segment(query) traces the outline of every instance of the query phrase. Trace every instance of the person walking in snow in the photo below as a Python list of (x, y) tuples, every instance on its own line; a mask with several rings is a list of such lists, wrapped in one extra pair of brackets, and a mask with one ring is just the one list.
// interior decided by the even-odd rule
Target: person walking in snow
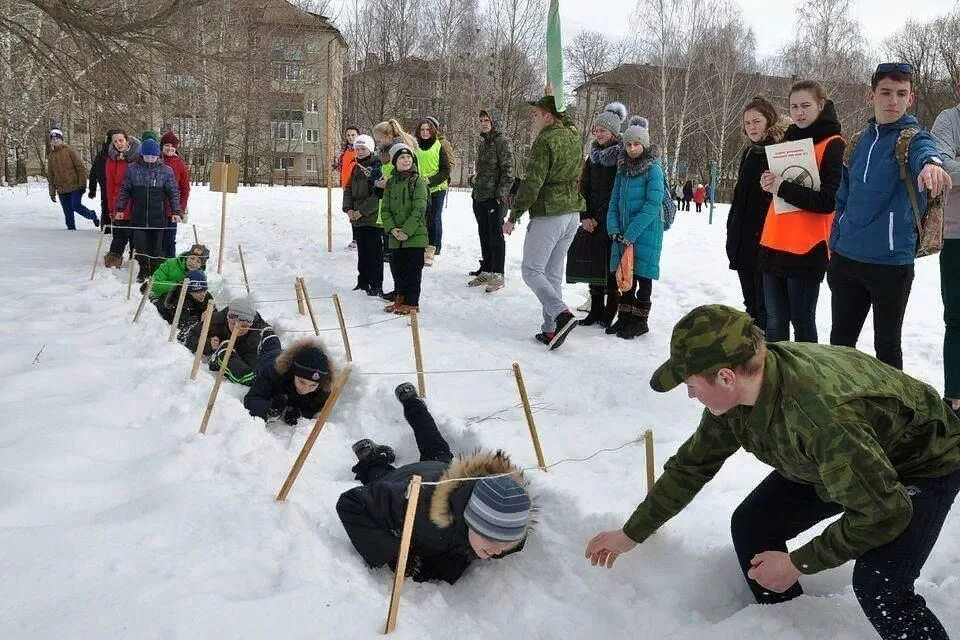
[(684, 202), (683, 211), (690, 211), (690, 201), (693, 200), (694, 194), (694, 186), (691, 180), (688, 179), (683, 185), (682, 191), (683, 193), (683, 204)]
[(683, 192), (683, 186), (679, 181), (674, 190), (674, 195), (677, 201), (677, 207), (678, 211), (682, 210), (684, 197)]
[(248, 298), (239, 298), (229, 303), (227, 307), (214, 313), (210, 325), (206, 344), (199, 345), (202, 323), (197, 321), (188, 331), (184, 344), (194, 353), (201, 347), (204, 355), (210, 355), (209, 368), (214, 371), (220, 371), (233, 327), (239, 327), (235, 346), (224, 375), (231, 381), (248, 386), (252, 385), (261, 366), (265, 363), (273, 360), (282, 350), (282, 346), (272, 327), (263, 320)]
[(613, 243), (609, 266), (610, 271), (615, 274), (622, 263), (625, 253), (633, 252), (632, 271), (625, 275), (633, 280), (621, 295), (617, 320), (608, 326), (606, 333), (625, 339), (631, 339), (649, 332), (648, 321), (651, 308), (652, 281), (659, 278), (659, 266), (664, 230), (662, 211), (664, 196), (664, 177), (658, 148), (651, 146), (648, 123), (645, 118), (634, 116), (623, 135), (623, 148), (618, 157), (616, 178), (610, 199), (606, 222), (606, 230)]
[(514, 159), (512, 145), (500, 129), (501, 114), (498, 109), (491, 107), (480, 111), (478, 116), (480, 132), (475, 161), (475, 170), (470, 180), (473, 210), (477, 224), (481, 250), (479, 270), (469, 273), (475, 277), (466, 284), (472, 287), (484, 286), (486, 292), (491, 293), (503, 289), (504, 283), (505, 244), (503, 226), (514, 181)]
[[(172, 169), (178, 189), (182, 214), (181, 219), (186, 218), (191, 180), (189, 168), (176, 152), (181, 142), (173, 131), (166, 131), (160, 140), (164, 163)], [(172, 204), (168, 199), (167, 204), (167, 227), (163, 235), (163, 255), (168, 258), (176, 257), (176, 245), (177, 223), (173, 218)]]
[[(775, 605), (803, 594), (799, 579), (853, 561), (853, 592), (881, 639), (916, 638), (947, 640), (947, 632), (913, 588), (960, 488), (960, 420), (933, 388), (869, 356), (852, 349), (806, 343), (768, 342), (746, 313), (719, 304), (696, 307), (678, 322), (671, 337), (670, 358), (654, 372), (649, 385), (663, 393), (685, 382), (688, 395), (706, 406), (699, 427), (665, 464), (663, 474), (621, 529), (600, 533), (588, 543), (585, 554), (594, 566), (612, 567), (618, 556), (635, 548), (682, 510), (740, 447), (775, 468), (733, 512), (731, 527), (734, 545), (744, 576), (758, 603)], [(821, 521), (840, 515), (818, 535), (788, 553), (787, 542)]]
[(435, 118), (427, 117), (418, 124), (417, 135), (417, 145), (415, 152), (421, 175), (428, 180), (429, 198), (427, 209), (428, 244), (425, 250), (425, 266), (433, 266), (434, 255), (439, 255), (442, 248), (442, 211), (451, 173), (451, 165), (448, 153), (449, 143), (445, 144), (440, 138), (438, 122)]
[(107, 268), (113, 267), (120, 268), (123, 263), (123, 256), (129, 245), (132, 251), (132, 232), (131, 228), (132, 202), (128, 201), (123, 210), (119, 210), (116, 205), (124, 177), (129, 166), (139, 161), (141, 144), (139, 139), (129, 135), (125, 130), (115, 130), (111, 135), (111, 142), (105, 163), (107, 204), (110, 212), (112, 235), (111, 243), (107, 253), (104, 257), (104, 263)]
[(392, 448), (363, 438), (352, 446), (358, 461), (352, 470), (363, 485), (342, 493), (335, 508), (351, 542), (368, 566), (375, 568), (385, 565), (396, 571), (400, 547), (399, 531), (403, 528), (407, 491), (411, 476), (419, 474), (424, 482), (438, 482), (442, 484), (422, 486), (414, 522), (406, 573), (417, 582), (441, 580), (454, 585), (475, 560), (500, 559), (523, 549), (532, 521), (532, 501), (523, 474), (502, 451), (481, 451), (456, 460), (423, 401), (416, 396), (416, 388), (410, 383), (403, 383), (394, 391), (404, 408), (404, 415), (413, 432), (421, 461), (397, 468), (393, 466), (395, 455)]
[(251, 415), (269, 421), (281, 419), (290, 426), (295, 426), (301, 417), (311, 419), (316, 418), (329, 398), (333, 379), (336, 373), (321, 342), (314, 338), (303, 338), (284, 350), (272, 361), (264, 362), (252, 386), (243, 401)]
[(95, 199), (99, 191), (101, 203), (100, 220), (103, 234), (110, 234), (110, 210), (107, 196), (106, 177), (106, 165), (113, 134), (120, 131), (117, 129), (109, 129), (103, 143), (92, 163), (88, 178), (88, 198)]
[(382, 228), (379, 221), (380, 199), (380, 191), (376, 189), (375, 184), (382, 176), (381, 161), (374, 154), (375, 146), (372, 137), (365, 135), (358, 135), (354, 142), (355, 160), (352, 165), (352, 173), (343, 189), (342, 208), (350, 220), (357, 245), (358, 280), (354, 290), (363, 290), (370, 296), (382, 296), (383, 274), (383, 241)]
[(524, 242), (522, 268), (522, 278), (541, 303), (543, 320), (540, 332), (534, 338), (553, 350), (560, 347), (578, 322), (562, 299), (565, 257), (579, 226), (579, 212), (584, 210), (585, 203), (577, 188), (583, 159), (580, 137), (565, 111), (557, 112), (554, 96), (547, 95), (537, 101), (528, 103), (533, 107), (533, 124), (538, 133), (531, 148), (524, 179), (514, 200), (510, 214), (503, 226), (504, 233), (511, 235), (519, 219), (528, 211), (531, 219)]
[(47, 175), (49, 195), (52, 202), (56, 202), (58, 195), (63, 212), (66, 228), (70, 230), (76, 230), (74, 213), (92, 221), (99, 228), (99, 220), (94, 212), (82, 204), (87, 175), (87, 170), (78, 152), (65, 143), (62, 131), (55, 128), (50, 131), (49, 137), (51, 149), (47, 161)]
[(612, 324), (620, 299), (616, 278), (609, 268), (612, 241), (607, 231), (607, 214), (616, 177), (618, 163), (623, 148), (620, 133), (623, 121), (627, 115), (626, 107), (622, 103), (614, 102), (607, 105), (598, 116), (593, 128), (593, 137), (579, 182), (579, 190), (587, 206), (580, 215), (580, 227), (567, 255), (567, 283), (583, 282), (589, 284), (590, 298), (589, 314), (578, 322), (582, 327), (597, 324), (605, 328)]
[(706, 197), (706, 192), (703, 184), (697, 184), (693, 196), (693, 200), (695, 204), (695, 209), (697, 213), (702, 212), (702, 205), (704, 204)]
[(395, 300), (383, 310), (405, 316), (412, 311), (419, 311), (424, 255), (428, 242), (426, 214), (429, 198), (427, 180), (419, 174), (413, 151), (407, 144), (397, 143), (389, 150), (393, 174), (386, 185), (381, 202), (381, 219), (383, 227), (390, 235), (389, 245), (394, 265)]

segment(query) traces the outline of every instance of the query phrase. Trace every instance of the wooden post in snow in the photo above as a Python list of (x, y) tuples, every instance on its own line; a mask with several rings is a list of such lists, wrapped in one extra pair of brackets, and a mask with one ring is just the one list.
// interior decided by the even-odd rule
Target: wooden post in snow
[(184, 279), (181, 285), (181, 290), (178, 298), (178, 302), (173, 319), (168, 339), (169, 342), (173, 342), (175, 339), (179, 322), (190, 282), (189, 278), (184, 278)]
[(422, 478), (418, 475), (412, 475), (408, 489), (407, 501), (398, 557), (384, 634), (392, 633), (396, 629), (399, 610), (401, 588), (404, 580), (406, 567), (409, 556), (409, 551), (412, 539), (413, 527), (419, 499)]
[(542, 471), (547, 471), (545, 462), (540, 443), (531, 408), (519, 364), (514, 362), (512, 366), (517, 384), (530, 434), (539, 466)]

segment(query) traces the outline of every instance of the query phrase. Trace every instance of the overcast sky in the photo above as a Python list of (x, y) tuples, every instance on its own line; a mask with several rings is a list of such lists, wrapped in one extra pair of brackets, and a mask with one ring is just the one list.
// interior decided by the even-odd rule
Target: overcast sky
[[(909, 17), (924, 19), (946, 13), (955, 6), (955, 0), (929, 0), (906, 2), (899, 0), (854, 0), (855, 14), (869, 43), (878, 45), (898, 29), (899, 22)], [(564, 24), (564, 37), (566, 41), (581, 29), (592, 29), (614, 36), (626, 35), (631, 27), (628, 19), (632, 14), (636, 5), (636, 0), (560, 0), (561, 19)], [(796, 2), (774, 2), (770, 0), (732, 0), (740, 6), (746, 20), (756, 34), (759, 58), (775, 54), (793, 35), (792, 27)], [(778, 6), (783, 7), (779, 12), (771, 8)]]

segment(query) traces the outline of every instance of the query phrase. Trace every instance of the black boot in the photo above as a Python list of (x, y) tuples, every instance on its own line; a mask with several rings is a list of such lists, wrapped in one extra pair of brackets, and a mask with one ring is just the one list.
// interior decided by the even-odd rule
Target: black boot
[(632, 339), (649, 332), (648, 319), (651, 306), (651, 302), (637, 302), (632, 310), (632, 318), (630, 322), (617, 333), (617, 336), (624, 339)]
[(632, 316), (632, 306), (628, 304), (619, 304), (617, 308), (618, 316), (616, 320), (605, 329), (605, 333), (609, 335), (617, 334), (620, 330), (629, 320)]
[(352, 446), (353, 451), (357, 457), (359, 463), (368, 463), (373, 460), (379, 459), (389, 464), (395, 462), (395, 454), (391, 447), (378, 444), (371, 440), (366, 438), (355, 442)]
[(618, 306), (620, 301), (620, 292), (614, 289), (606, 291), (606, 303), (602, 318), (598, 321), (600, 325), (605, 328), (609, 327), (613, 322), (616, 315)]
[(601, 323), (604, 316), (605, 309), (604, 304), (604, 297), (602, 293), (593, 293), (591, 290), (591, 306), (587, 316), (579, 321), (579, 326), (591, 326), (597, 323)]
[(395, 394), (398, 400), (404, 405), (410, 399), (418, 397), (418, 394), (416, 386), (409, 382), (403, 382), (395, 388)]

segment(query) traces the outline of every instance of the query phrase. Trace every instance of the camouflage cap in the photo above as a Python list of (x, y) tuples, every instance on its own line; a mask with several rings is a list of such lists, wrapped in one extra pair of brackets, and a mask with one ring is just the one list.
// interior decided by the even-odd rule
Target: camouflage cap
[(554, 96), (550, 95), (545, 95), (545, 96), (536, 101), (528, 101), (527, 104), (531, 106), (539, 108), (551, 114), (555, 117), (560, 118), (561, 116), (556, 107), (556, 102)]
[(758, 347), (751, 317), (743, 312), (724, 305), (706, 305), (695, 308), (683, 317), (674, 327), (671, 339), (670, 358), (655, 371), (650, 381), (651, 388), (659, 392), (669, 391), (691, 376), (741, 364), (756, 354)]

